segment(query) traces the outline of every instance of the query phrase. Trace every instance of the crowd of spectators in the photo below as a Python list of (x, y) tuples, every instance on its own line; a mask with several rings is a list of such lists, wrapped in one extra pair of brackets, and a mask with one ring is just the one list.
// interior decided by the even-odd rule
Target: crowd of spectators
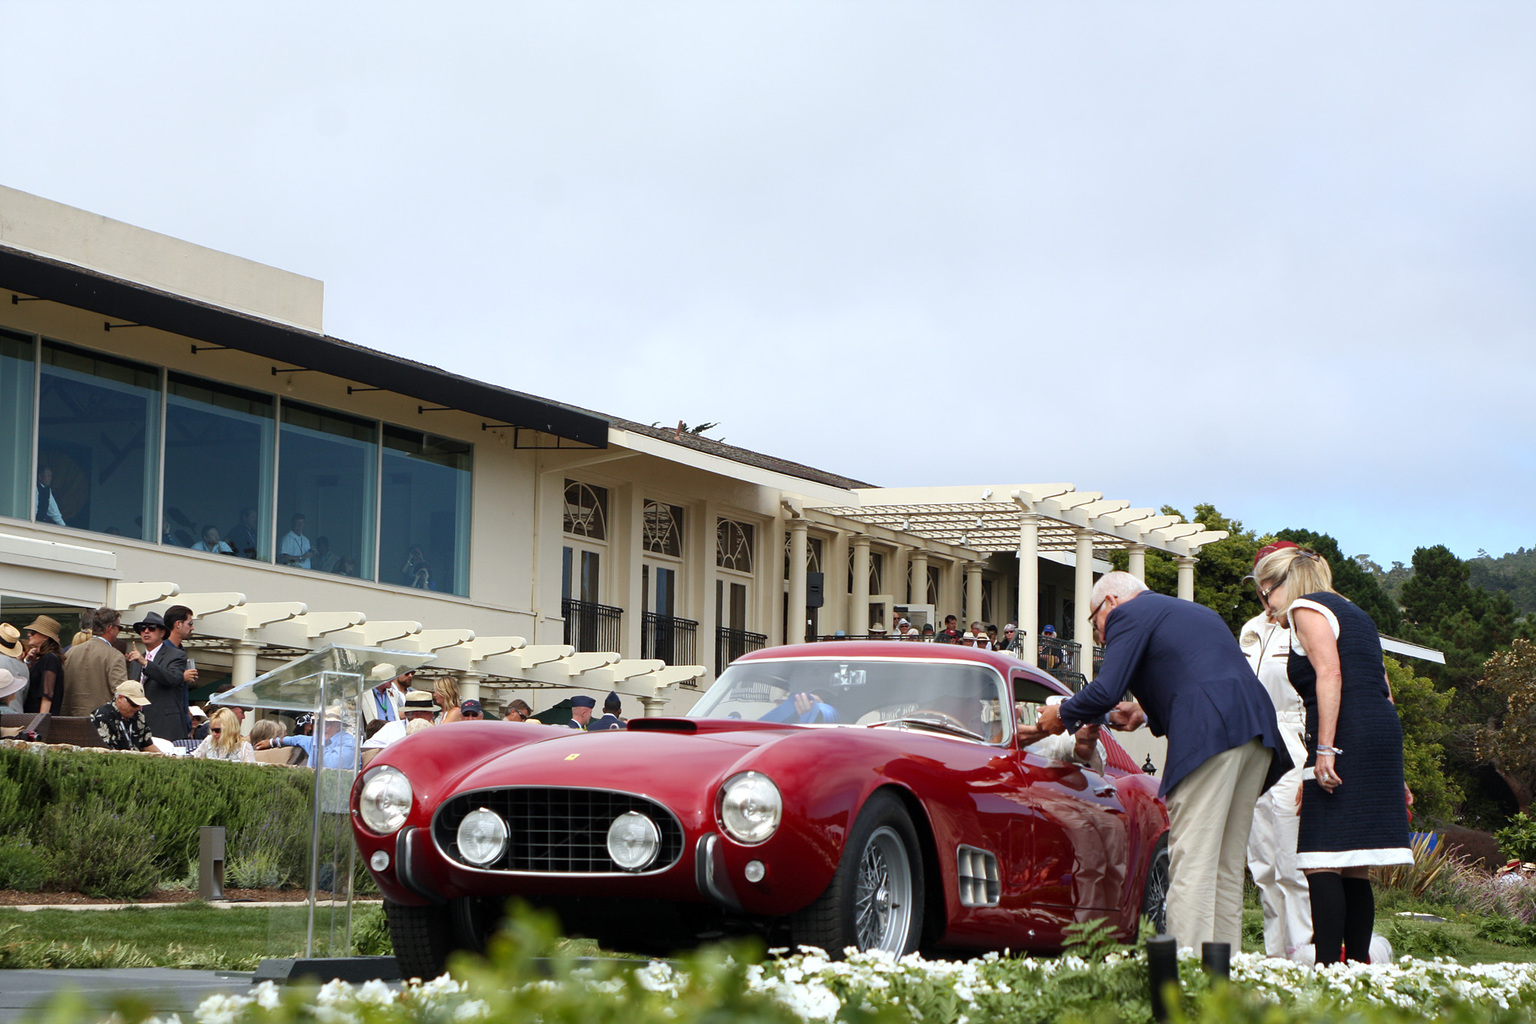
[[(1014, 623), (1007, 623), (1000, 632), (996, 625), (972, 621), (967, 628), (962, 628), (956, 615), (947, 615), (941, 628), (936, 630), (932, 624), (915, 625), (906, 617), (898, 617), (889, 629), (880, 621), (870, 627), (868, 638), (951, 644), (985, 650), (1011, 653), (1022, 658), (1026, 638)], [(1042, 628), (1037, 647), (1037, 664), (1051, 671), (1074, 671), (1078, 645), (1058, 637), (1054, 625), (1047, 624)], [(840, 629), (832, 636), (834, 640), (854, 639)]]
[[(373, 668), (356, 714), (337, 705), (321, 715), (318, 730), (313, 715), (249, 717), (245, 708), (211, 702), (205, 707), (190, 701), (200, 675), (185, 648), (197, 625), (192, 609), (176, 604), (161, 613), (150, 612), (125, 630), (119, 611), (100, 607), (82, 615), (82, 628), (63, 646), (61, 623), (42, 614), (25, 627), (0, 622), (0, 710), (24, 716), (46, 715), (85, 719), (105, 748), (251, 763), (259, 761), (350, 767), (361, 749), (363, 764), (385, 746), (421, 729), (467, 721), (496, 720), (479, 699), (462, 699), (455, 677), (440, 675), (430, 691), (414, 688), (416, 670), (382, 663)], [(602, 717), (594, 717), (596, 699), (578, 695), (555, 706), (569, 711), (569, 721), (555, 723), (584, 731), (623, 729), (627, 725), (617, 693), (609, 693)], [(512, 698), (504, 707), (507, 722), (544, 727), (526, 701)], [(361, 742), (352, 722), (362, 727)]]

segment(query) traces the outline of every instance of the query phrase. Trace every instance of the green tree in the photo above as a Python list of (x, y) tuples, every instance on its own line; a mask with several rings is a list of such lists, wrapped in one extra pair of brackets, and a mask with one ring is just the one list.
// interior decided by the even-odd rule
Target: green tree
[(1485, 698), (1489, 713), (1475, 732), (1477, 757), (1492, 767), (1509, 788), (1521, 813), (1530, 814), (1532, 793), (1536, 786), (1536, 643), (1517, 638), (1508, 649), (1492, 656), (1485, 664), (1483, 678), (1474, 685)]
[(1469, 572), (1465, 564), (1444, 545), (1416, 548), (1413, 557), (1413, 576), (1403, 584), (1401, 600), (1404, 618), (1418, 627), (1434, 630), (1444, 619), (1469, 606), (1472, 600), (1472, 591), (1468, 584)]
[(1414, 814), (1416, 819), (1436, 825), (1450, 824), (1464, 796), (1460, 788), (1446, 773), (1445, 743), (1451, 734), (1450, 709), (1456, 695), (1455, 690), (1440, 692), (1429, 678), (1416, 677), (1412, 669), (1389, 657), (1385, 659), (1385, 666), (1403, 731), (1405, 779), (1415, 795)]

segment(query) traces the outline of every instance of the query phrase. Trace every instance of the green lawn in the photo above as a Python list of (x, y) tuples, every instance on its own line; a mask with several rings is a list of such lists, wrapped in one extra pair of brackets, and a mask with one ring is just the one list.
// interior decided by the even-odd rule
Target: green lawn
[[(167, 966), (206, 969), (252, 970), (262, 959), (302, 955), (306, 923), (304, 905), (219, 909), (199, 902), (163, 908), (133, 908), (106, 911), (60, 910), (23, 911), (0, 909), (0, 968), (51, 967)], [(1412, 903), (1383, 892), (1377, 930), (1392, 940), (1396, 953), (1426, 958), (1445, 954), (1463, 963), (1536, 962), (1536, 947), (1503, 945), (1476, 938), (1478, 920), (1457, 919), (1453, 909)], [(381, 913), (375, 906), (357, 908), (353, 926), (364, 952), (379, 952)], [(1248, 908), (1244, 918), (1244, 950), (1262, 952), (1262, 921), (1257, 907)], [(1406, 921), (1395, 914), (1405, 908), (1447, 917), (1444, 923)], [(323, 932), (318, 931), (317, 954), (324, 952)], [(577, 951), (591, 955), (599, 952), (595, 947)]]
[[(0, 911), (0, 968), (146, 966), (250, 970), (263, 959), (303, 955), (307, 925), (305, 904), (220, 909), (198, 902), (158, 908), (132, 908), (104, 911), (76, 910)], [(376, 908), (357, 907), (353, 928), (361, 929), (365, 921), (380, 914)], [(317, 955), (323, 951), (325, 935), (317, 916)]]

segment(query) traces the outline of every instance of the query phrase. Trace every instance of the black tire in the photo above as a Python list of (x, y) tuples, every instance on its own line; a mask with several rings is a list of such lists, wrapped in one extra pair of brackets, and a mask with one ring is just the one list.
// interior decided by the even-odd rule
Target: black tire
[(396, 959), (404, 978), (433, 979), (445, 972), (449, 955), (454, 951), (452, 911), (445, 905), (412, 906), (393, 903), (386, 899), (383, 905)]
[(887, 792), (878, 792), (868, 802), (858, 816), (831, 882), (821, 896), (792, 917), (791, 927), (795, 942), (819, 947), (835, 958), (842, 958), (844, 947), (853, 946), (860, 950), (881, 949), (900, 956), (917, 949), (922, 932), (924, 904), (923, 865), (917, 834), (902, 801)]
[(1168, 847), (1168, 835), (1166, 831), (1159, 839), (1153, 850), (1148, 866), (1144, 887), (1141, 912), (1142, 918), (1149, 922), (1157, 934), (1166, 934), (1166, 905), (1171, 873), (1171, 859)]

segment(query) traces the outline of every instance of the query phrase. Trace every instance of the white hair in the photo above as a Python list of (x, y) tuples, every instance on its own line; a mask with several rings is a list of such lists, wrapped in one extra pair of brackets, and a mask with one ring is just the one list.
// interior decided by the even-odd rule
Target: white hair
[(1112, 571), (1102, 576), (1093, 586), (1090, 598), (1090, 609), (1095, 608), (1107, 597), (1113, 596), (1121, 600), (1130, 598), (1149, 589), (1145, 583), (1128, 572), (1120, 571)]

